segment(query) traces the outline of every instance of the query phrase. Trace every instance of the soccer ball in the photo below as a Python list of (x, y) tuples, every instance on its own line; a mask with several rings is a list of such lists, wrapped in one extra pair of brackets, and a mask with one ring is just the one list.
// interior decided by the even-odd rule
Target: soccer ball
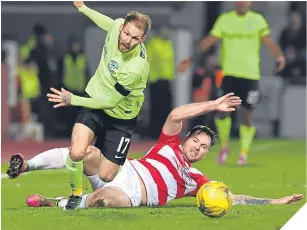
[(196, 196), (197, 206), (202, 213), (207, 216), (211, 218), (218, 218), (223, 216), (230, 210), (232, 206), (232, 202), (230, 190), (228, 188), (224, 183), (216, 181), (211, 181), (201, 186)]

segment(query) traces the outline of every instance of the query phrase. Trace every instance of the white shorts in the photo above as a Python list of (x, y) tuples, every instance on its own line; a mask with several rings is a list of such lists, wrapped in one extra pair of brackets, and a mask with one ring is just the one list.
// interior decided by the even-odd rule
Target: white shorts
[(134, 207), (140, 206), (141, 202), (141, 185), (138, 176), (138, 174), (134, 168), (131, 164), (129, 160), (126, 160), (120, 171), (112, 181), (108, 183), (104, 183), (104, 182), (100, 180), (98, 175), (92, 176), (88, 176), (88, 180), (89, 179), (92, 186), (93, 190), (95, 190), (102, 187), (116, 187), (122, 190), (129, 198), (131, 202)]

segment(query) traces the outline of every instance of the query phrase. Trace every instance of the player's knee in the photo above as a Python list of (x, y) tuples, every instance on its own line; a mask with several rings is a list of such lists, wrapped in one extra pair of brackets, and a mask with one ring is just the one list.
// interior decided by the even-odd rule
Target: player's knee
[(71, 148), (70, 153), (70, 157), (72, 161), (80, 161), (84, 159), (86, 152), (86, 148)]
[(88, 148), (86, 150), (86, 155), (90, 155), (93, 151), (92, 150), (92, 146), (88, 146)]
[(100, 172), (99, 175), (100, 179), (105, 182), (107, 183), (113, 181), (113, 180), (115, 177), (116, 173), (110, 172)]

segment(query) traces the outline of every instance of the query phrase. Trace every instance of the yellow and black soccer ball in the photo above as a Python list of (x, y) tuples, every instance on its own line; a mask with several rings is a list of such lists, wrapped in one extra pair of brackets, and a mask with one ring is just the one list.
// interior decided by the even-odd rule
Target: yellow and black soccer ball
[(230, 210), (232, 206), (232, 202), (230, 190), (228, 188), (224, 183), (216, 181), (211, 181), (201, 186), (196, 196), (197, 206), (202, 213), (207, 216), (211, 218), (218, 218), (224, 216)]

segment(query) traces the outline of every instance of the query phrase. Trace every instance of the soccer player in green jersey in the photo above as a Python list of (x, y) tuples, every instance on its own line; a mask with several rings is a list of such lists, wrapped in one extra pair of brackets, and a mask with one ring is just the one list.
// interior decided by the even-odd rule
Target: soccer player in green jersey
[[(200, 48), (194, 58), (197, 58), (201, 52), (205, 52), (207, 50), (218, 41), (221, 40), (221, 65), (223, 69), (224, 77), (222, 86), (223, 94), (233, 92), (241, 98), (244, 115), (244, 123), (240, 127), (240, 156), (238, 160), (238, 164), (247, 164), (247, 155), (257, 129), (252, 124), (252, 111), (259, 102), (260, 98), (259, 86), (260, 74), (260, 48), (262, 42), (269, 48), (278, 63), (277, 71), (282, 70), (285, 65), (285, 59), (280, 49), (274, 40), (270, 37), (270, 29), (268, 24), (262, 15), (254, 12), (250, 10), (250, 1), (236, 1), (234, 5), (235, 10), (224, 13), (219, 16), (214, 26), (209, 35), (201, 41)], [(218, 159), (218, 163), (224, 163), (229, 153), (228, 143), (230, 134), (231, 124), (231, 119), (228, 113), (221, 119), (216, 119), (216, 124), (222, 146)], [(185, 71), (191, 62), (191, 59), (186, 59), (179, 66), (179, 71)]]
[(111, 182), (117, 173), (120, 166), (124, 164), (130, 145), (130, 139), (135, 129), (137, 116), (140, 110), (144, 100), (144, 91), (147, 82), (149, 71), (149, 66), (146, 49), (144, 45), (146, 34), (151, 27), (151, 20), (147, 15), (134, 11), (128, 13), (125, 19), (118, 19), (114, 20), (89, 8), (81, 1), (75, 1), (74, 4), (78, 9), (82, 13), (89, 17), (95, 24), (107, 33), (99, 65), (94, 75), (91, 79), (86, 88), (86, 93), (85, 97), (76, 96), (62, 88), (61, 91), (51, 88), (52, 93), (48, 94), (49, 101), (56, 103), (55, 108), (65, 106), (78, 106), (83, 107), (80, 111), (77, 118), (72, 132), (71, 145), (69, 155), (66, 161), (66, 167), (70, 172), (70, 177), (69, 182), (73, 191), (65, 208), (67, 210), (73, 210), (77, 208), (81, 200), (82, 192), (82, 186), (83, 160), (86, 154), (86, 149), (96, 137), (95, 147), (99, 148), (105, 159), (101, 162), (99, 175), (102, 181), (107, 182)]

